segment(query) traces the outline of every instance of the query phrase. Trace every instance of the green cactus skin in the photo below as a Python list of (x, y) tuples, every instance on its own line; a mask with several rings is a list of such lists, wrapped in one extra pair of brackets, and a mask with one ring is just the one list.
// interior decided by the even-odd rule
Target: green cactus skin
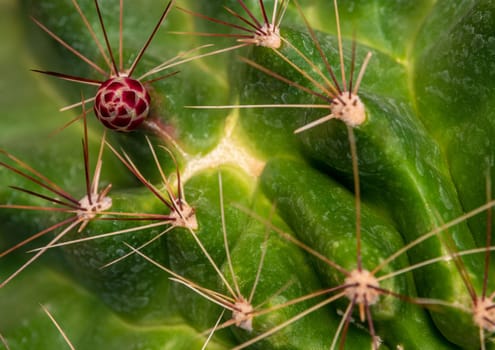
[[(175, 163), (158, 145), (168, 146), (177, 159), (187, 201), (196, 211), (199, 228), (195, 233), (177, 227), (142, 250), (147, 257), (201, 286), (225, 294), (229, 292), (193, 235), (199, 240), (228, 282), (233, 285), (223, 238), (221, 204), (223, 200), (230, 258), (242, 296), (250, 296), (263, 249), (266, 253), (252, 304), (262, 310), (342, 284), (345, 276), (279, 234), (284, 231), (349, 271), (356, 268), (356, 217), (351, 156), (346, 126), (336, 119), (294, 136), (293, 130), (328, 113), (323, 109), (283, 108), (191, 109), (183, 106), (249, 104), (314, 104), (322, 101), (239, 60), (239, 55), (299, 84), (314, 87), (270, 49), (252, 46), (179, 65), (180, 73), (151, 85), (152, 114), (174, 141), (142, 130), (127, 134), (108, 133), (109, 142), (119, 153), (126, 152), (149, 182), (161, 186), (161, 179), (144, 134), (148, 134), (164, 173), (174, 178)], [(407, 243), (488, 201), (485, 182), (493, 175), (493, 109), (495, 46), (495, 3), (491, 1), (436, 1), (340, 0), (339, 5), (346, 69), (350, 67), (352, 39), (355, 32), (357, 66), (369, 50), (374, 53), (358, 92), (366, 107), (367, 121), (355, 129), (361, 191), (362, 267), (370, 270)], [(62, 349), (68, 346), (40, 306), (46, 305), (77, 349), (200, 349), (223, 309), (182, 284), (169, 280), (170, 275), (136, 254), (106, 268), (101, 266), (129, 252), (124, 242), (138, 248), (164, 230), (164, 226), (52, 249), (0, 290), (0, 334), (12, 349)], [(56, 111), (60, 107), (94, 95), (96, 89), (27, 72), (28, 68), (50, 70), (99, 79), (88, 66), (54, 41), (29, 20), (30, 14), (101, 66), (105, 64), (70, 0), (25, 1), (0, 3), (0, 27), (5, 45), (0, 51), (0, 70), (8, 88), (0, 99), (3, 107), (0, 147), (37, 169), (71, 193), (85, 195), (80, 122), (51, 137), (48, 135), (79, 113)], [(454, 262), (441, 261), (385, 281), (379, 286), (410, 298), (432, 298), (465, 306), (463, 310), (443, 305), (424, 307), (387, 295), (370, 308), (376, 334), (383, 343), (379, 349), (480, 349), (479, 331), (467, 310), (473, 302)], [(233, 39), (167, 33), (171, 31), (232, 33), (236, 30), (174, 9), (165, 21), (137, 67), (137, 76), (181, 52), (212, 42), (216, 45), (201, 52), (235, 45)], [(349, 300), (343, 296), (249, 347), (261, 349), (329, 349)], [(487, 215), (479, 214), (418, 245), (385, 266), (376, 277), (426, 260), (450, 254), (445, 242), (452, 242), (459, 251), (487, 245)], [(112, 211), (168, 214), (169, 209), (126, 168), (108, 148), (103, 155), (102, 184), (111, 183)], [(233, 326), (216, 331), (207, 349), (227, 349), (239, 346), (331, 297), (324, 294), (253, 318), (252, 333)], [(166, 3), (158, 0), (126, 1), (124, 8), (124, 63), (130, 63), (149, 35)], [(1, 208), (0, 252), (66, 217), (61, 215)], [(339, 63), (334, 10), (332, 0), (299, 1), (333, 68), (338, 71)], [(281, 25), (281, 35), (321, 67), (321, 59), (293, 2)], [(42, 200), (7, 187), (16, 186), (39, 192), (39, 186), (0, 166), (0, 204), (45, 205)], [(244, 13), (237, 0), (195, 2), (183, 0), (176, 5), (227, 22), (233, 18), (222, 6)], [(128, 229), (151, 221), (92, 221), (82, 233), (70, 232), (65, 239), (69, 240)], [(357, 310), (346, 334), (345, 349), (372, 348), (367, 322), (361, 323)], [(480, 295), (484, 277), (483, 253), (462, 257), (462, 264), (476, 293)], [(118, 0), (100, 2), (110, 43), (116, 50), (119, 34)], [(45, 238), (0, 259), (0, 282), (26, 261), (25, 249), (41, 247)], [(88, 110), (90, 163), (94, 167), (103, 128)], [(81, 8), (94, 28), (100, 29), (93, 1), (79, 0)], [(279, 51), (318, 79), (294, 50), (284, 43)], [(244, 1), (259, 16), (257, 0)], [(485, 336), (485, 348), (493, 348), (488, 332)], [(488, 282), (487, 296), (494, 290), (493, 280)], [(273, 1), (264, 2), (270, 16)], [(221, 322), (232, 317), (227, 310)], [(224, 193), (219, 193), (219, 173)]]
[[(368, 90), (360, 92), (367, 107), (368, 121), (356, 130), (360, 169), (363, 173), (360, 180), (368, 197), (371, 201), (387, 209), (407, 242), (411, 241), (444, 222), (451, 220), (462, 213), (452, 182), (448, 177), (448, 173), (435, 143), (430, 140), (421, 124), (414, 119), (413, 113), (404, 102), (405, 98), (400, 98), (401, 90), (400, 85), (392, 92), (376, 83)], [(349, 145), (345, 142), (347, 131), (341, 122), (333, 121), (309, 131), (301, 135), (303, 151), (317, 161), (328, 167), (352, 177), (352, 170), (350, 162)], [(416, 280), (423, 295), (444, 300), (457, 300), (465, 298), (465, 290), (459, 276), (455, 272), (455, 266), (435, 264), (415, 274)], [(437, 240), (429, 240), (419, 246), (412, 249), (410, 261), (413, 263), (444, 254), (441, 242)], [(475, 244), (472, 236), (467, 230), (467, 225), (461, 225), (449, 230), (460, 250), (473, 248)], [(469, 272), (474, 276), (482, 277), (481, 260), (464, 260)], [(280, 71), (281, 67), (271, 67), (268, 61), (274, 61), (275, 57), (264, 52), (262, 57), (255, 57), (254, 60), (271, 69)], [(258, 87), (265, 82), (263, 75), (253, 72), (248, 80)], [(455, 276), (451, 281), (444, 280), (441, 288), (437, 289), (434, 281), (446, 275)], [(295, 46), (301, 41), (299, 33), (288, 33), (287, 36)], [(272, 110), (266, 119), (272, 123), (283, 116)], [(286, 77), (292, 80), (298, 79), (288, 66)], [(245, 95), (247, 100), (246, 104), (253, 103), (249, 92), (254, 89), (247, 88)], [(380, 101), (380, 97), (374, 96), (375, 90), (387, 97)], [(433, 318), (445, 316), (450, 322), (454, 316), (445, 314), (441, 316), (436, 314)], [(289, 93), (286, 88), (280, 95), (288, 99)], [(373, 65), (369, 70), (366, 78), (373, 77)], [(472, 321), (464, 317), (463, 323), (467, 326)], [(311, 56), (316, 63), (318, 53), (314, 52)], [(466, 335), (461, 335), (458, 341), (466, 340)], [(442, 214), (442, 220), (438, 221), (437, 212)], [(388, 76), (393, 76), (395, 70), (391, 69)], [(476, 339), (469, 339), (466, 344), (471, 344)], [(446, 323), (442, 320), (437, 320), (438, 325)], [(452, 329), (445, 332), (456, 335)], [(272, 90), (271, 86), (265, 86), (265, 90)], [(258, 127), (266, 131), (269, 126)], [(393, 178), (383, 175), (393, 173)], [(425, 155), (418, 159), (417, 153)], [(322, 37), (321, 42), (330, 42)], [(375, 54), (375, 58), (380, 59), (380, 54)], [(302, 42), (308, 41), (303, 35)], [(481, 285), (473, 279), (474, 284)], [(324, 52), (328, 52), (323, 45)]]
[[(344, 267), (349, 271), (356, 268), (355, 226), (354, 220), (348, 220), (354, 216), (353, 198), (344, 190), (315, 172), (309, 171), (299, 162), (286, 159), (275, 159), (267, 163), (261, 182), (264, 189), (270, 199), (278, 203), (278, 209), (286, 221), (294, 230), (302, 241)], [(392, 296), (384, 297), (373, 307), (375, 324), (378, 328), (383, 327), (387, 331), (383, 333), (385, 342), (396, 343), (400, 343), (407, 347), (416, 347), (438, 349), (446, 346), (436, 340), (435, 335), (429, 335), (423, 327), (428, 323), (427, 318), (417, 307), (400, 301)], [(363, 268), (371, 271), (382, 261), (399, 249), (403, 244), (399, 234), (393, 228), (373, 217), (364, 207), (362, 213), (362, 250)], [(392, 280), (385, 280), (381, 287), (405, 295), (413, 295), (411, 276), (403, 276)], [(316, 268), (324, 281), (331, 285), (342, 283), (342, 275), (332, 268), (319, 262)], [(380, 274), (385, 274), (408, 264), (403, 256), (381, 270)], [(395, 318), (408, 313), (407, 321), (398, 322)], [(325, 199), (315, 200), (321, 193), (328, 193)], [(343, 215), (345, 208), (351, 212)], [(316, 219), (311, 219), (311, 214), (315, 215)], [(418, 333), (422, 334), (421, 338), (416, 337)]]

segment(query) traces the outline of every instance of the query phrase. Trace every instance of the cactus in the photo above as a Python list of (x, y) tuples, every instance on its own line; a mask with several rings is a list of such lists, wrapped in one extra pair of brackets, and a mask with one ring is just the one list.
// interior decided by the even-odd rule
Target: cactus
[[(353, 0), (275, 1), (239, 0), (191, 1), (124, 1), (121, 28), (119, 1), (64, 0), (21, 1), (2, 4), (2, 31), (16, 34), (6, 38), (2, 66), (9, 89), (4, 92), (0, 168), (0, 253), (0, 349), (211, 349), (246, 348), (272, 349), (385, 348), (424, 349), (491, 348), (494, 325), (490, 252), (491, 246), (492, 119), (495, 5), (492, 1), (361, 1)], [(138, 80), (140, 102), (133, 103), (126, 93)], [(105, 32), (113, 57), (105, 59)], [(74, 49), (94, 62), (93, 66), (74, 54)], [(88, 26), (94, 29), (102, 48), (97, 46)], [(73, 104), (69, 111), (59, 112), (57, 108)], [(98, 90), (96, 108), (89, 107)], [(114, 104), (126, 104), (114, 114)]]

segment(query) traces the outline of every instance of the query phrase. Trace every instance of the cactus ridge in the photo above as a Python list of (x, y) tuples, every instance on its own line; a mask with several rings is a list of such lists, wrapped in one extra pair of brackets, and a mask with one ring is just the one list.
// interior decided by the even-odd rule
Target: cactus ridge
[[(165, 7), (154, 0), (139, 6), (130, 3), (74, 0), (23, 1), (35, 25), (57, 43), (53, 57), (63, 57), (74, 69), (74, 75), (39, 69), (33, 71), (98, 89), (94, 96), (62, 109), (82, 108), (82, 113), (59, 130), (82, 118), (83, 163), (71, 156), (70, 140), (79, 138), (80, 130), (68, 130), (17, 159), (14, 152), (1, 150), (0, 177), (10, 188), (2, 190), (2, 215), (0, 304), (8, 317), (0, 321), (0, 346), (8, 348), (98, 348), (255, 349), (324, 349), (400, 348), (415, 349), (491, 349), (494, 326), (494, 282), (490, 277), (492, 242), (490, 175), (484, 178), (488, 194), (476, 203), (464, 188), (482, 187), (480, 171), (466, 167), (478, 156), (474, 146), (454, 156), (467, 125), (449, 119), (435, 103), (428, 107), (432, 93), (441, 101), (458, 102), (450, 69), (458, 70), (467, 85), (472, 75), (431, 49), (434, 44), (449, 46), (460, 61), (468, 39), (483, 41), (495, 15), (489, 1), (469, 1), (458, 10), (447, 4), (422, 0), (414, 10), (406, 4), (376, 0), (377, 14), (364, 16), (370, 5), (350, 0), (333, 1), (334, 20), (327, 20), (332, 1), (230, 0), (219, 2), (168, 1)], [(486, 143), (479, 150), (491, 149), (490, 84), (480, 79), (481, 99), (487, 104), (484, 129), (471, 131)], [(124, 132), (101, 130), (101, 125), (86, 120), (86, 104), (96, 100), (94, 111), (107, 128)], [(439, 71), (430, 73), (431, 83), (413, 74), (430, 70), (422, 64), (427, 56)], [(161, 15), (155, 23), (135, 22), (141, 13), (154, 9)], [(343, 38), (349, 31), (349, 18), (357, 19), (358, 36), (353, 35), (350, 46)], [(99, 91), (117, 80), (132, 79), (124, 90)], [(434, 29), (438, 22), (452, 34), (448, 39)], [(455, 17), (466, 26), (446, 26), (448, 18)], [(186, 62), (183, 70), (153, 77)], [(491, 57), (488, 48), (480, 44), (480, 57)], [(441, 121), (452, 123), (452, 128), (439, 133)], [(180, 35), (181, 40), (169, 41), (162, 33)], [(27, 246), (34, 255), (26, 259), (20, 250)], [(142, 32), (148, 33), (145, 41), (131, 42)], [(17, 319), (13, 311), (20, 304), (26, 305)], [(118, 37), (118, 55), (112, 51), (111, 43)], [(77, 90), (73, 86), (65, 91), (69, 99)], [(356, 77), (356, 57), (363, 58)], [(97, 336), (86, 340), (90, 328)], [(487, 211), (486, 223), (477, 216)]]

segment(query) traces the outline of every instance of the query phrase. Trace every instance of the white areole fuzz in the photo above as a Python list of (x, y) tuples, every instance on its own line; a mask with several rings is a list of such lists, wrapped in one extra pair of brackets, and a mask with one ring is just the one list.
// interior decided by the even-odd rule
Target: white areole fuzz
[(345, 124), (351, 127), (355, 127), (360, 125), (366, 121), (365, 107), (357, 94), (350, 92), (344, 91), (337, 96), (332, 102), (331, 107), (332, 114), (334, 118), (342, 120)]
[(371, 305), (375, 304), (378, 300), (379, 296), (379, 292), (376, 288), (380, 287), (378, 281), (368, 270), (360, 270), (356, 269), (351, 272), (349, 276), (345, 280), (344, 284), (350, 286), (346, 288), (345, 293), (346, 297), (352, 301), (353, 299), (356, 304), (366, 304)]
[(252, 40), (258, 46), (266, 47), (268, 48), (277, 49), (281, 47), (281, 43), (280, 32), (279, 27), (273, 24), (268, 25), (264, 24), (261, 29), (265, 34), (256, 34)]
[(254, 310), (253, 306), (249, 302), (243, 298), (236, 301), (234, 305), (234, 309), (232, 313), (232, 319), (235, 323), (236, 326), (240, 328), (250, 332), (253, 330), (252, 323), (252, 318), (253, 318), (252, 314)]
[(109, 196), (104, 196), (100, 198), (102, 194), (94, 193), (90, 196), (86, 195), (79, 201), (80, 210), (77, 211), (77, 216), (85, 221), (89, 221), (95, 218), (100, 212), (105, 211), (111, 208), (112, 204), (112, 200)]
[(489, 332), (495, 332), (495, 305), (491, 298), (484, 297), (486, 298), (477, 298), (473, 304), (473, 317), (474, 323), (480, 327), (481, 329), (485, 329)]

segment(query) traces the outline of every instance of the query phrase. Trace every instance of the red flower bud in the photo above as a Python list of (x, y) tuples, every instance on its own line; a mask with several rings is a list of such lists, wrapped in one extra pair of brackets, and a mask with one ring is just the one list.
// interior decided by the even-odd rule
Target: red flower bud
[(105, 126), (116, 131), (127, 132), (135, 130), (144, 120), (149, 115), (150, 102), (150, 98), (149, 94), (143, 85), (137, 80), (123, 76), (111, 78), (103, 83), (98, 90), (95, 99), (94, 110), (97, 117)]

